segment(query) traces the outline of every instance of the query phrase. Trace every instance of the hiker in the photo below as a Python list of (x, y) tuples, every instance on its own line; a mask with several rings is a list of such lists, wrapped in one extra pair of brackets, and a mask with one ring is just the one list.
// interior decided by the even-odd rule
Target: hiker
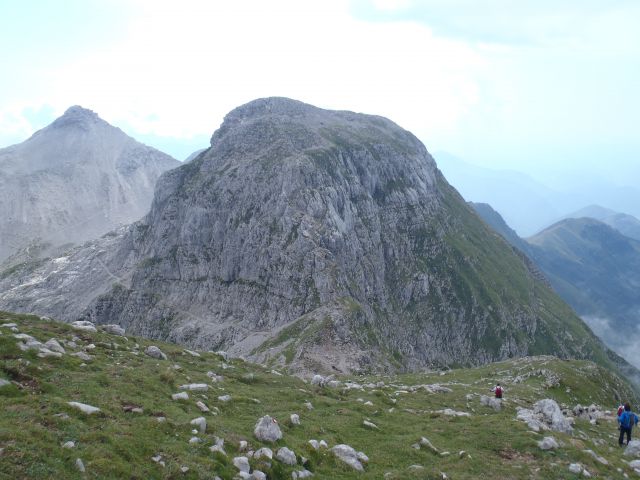
[(500, 399), (502, 399), (503, 393), (503, 389), (500, 384), (499, 382), (495, 387), (493, 387), (491, 391), (495, 393), (495, 398)]
[(624, 410), (618, 419), (620, 426), (619, 446), (623, 446), (623, 439), (626, 432), (627, 439), (627, 446), (629, 444), (631, 437), (631, 432), (633, 426), (638, 424), (638, 417), (635, 413), (631, 412), (630, 405), (627, 401), (624, 405)]

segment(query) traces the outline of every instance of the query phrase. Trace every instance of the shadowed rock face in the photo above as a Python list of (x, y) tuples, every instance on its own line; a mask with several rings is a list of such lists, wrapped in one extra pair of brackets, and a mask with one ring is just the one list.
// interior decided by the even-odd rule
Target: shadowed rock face
[(156, 180), (162, 172), (180, 165), (174, 158), (141, 144), (101, 119), (92, 111), (75, 106), (68, 109), (65, 114), (21, 144), (0, 149), (0, 254), (0, 261), (29, 245), (37, 242), (54, 244), (77, 243), (100, 236), (117, 226), (134, 222), (148, 212)]
[[(539, 353), (593, 358), (607, 363), (605, 351), (581, 321), (533, 275), (520, 257), (479, 219), (441, 175), (429, 153), (413, 135), (384, 118), (346, 112), (327, 111), (285, 98), (259, 99), (232, 111), (212, 137), (211, 148), (190, 162), (161, 176), (149, 215), (111, 239), (107, 249), (99, 241), (53, 264), (11, 273), (0, 281), (0, 307), (124, 325), (130, 333), (172, 340), (200, 348), (219, 349), (288, 364), (297, 369), (351, 370), (416, 369), (428, 366), (481, 364), (495, 359)], [(82, 295), (61, 297), (62, 284), (69, 290), (82, 288)]]

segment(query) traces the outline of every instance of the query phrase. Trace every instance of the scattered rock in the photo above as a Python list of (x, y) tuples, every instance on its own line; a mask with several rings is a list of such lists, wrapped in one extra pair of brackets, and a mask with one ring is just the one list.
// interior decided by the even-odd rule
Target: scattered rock
[(145, 354), (153, 358), (164, 360), (167, 360), (167, 356), (156, 346), (150, 346), (145, 349)]
[(282, 434), (276, 419), (271, 417), (267, 415), (259, 419), (256, 425), (254, 430), (254, 434), (258, 440), (263, 441), (270, 442), (274, 442), (282, 438)]
[(631, 440), (625, 449), (624, 454), (626, 456), (640, 457), (640, 440)]
[(178, 392), (180, 393), (172, 394), (172, 396), (171, 396), (173, 400), (188, 400), (189, 398), (189, 396), (187, 392)]
[(86, 362), (93, 360), (93, 357), (89, 355), (84, 352), (80, 351), (81, 352), (76, 352), (69, 355), (75, 356)]
[(318, 441), (314, 439), (312, 439), (308, 441), (308, 442), (314, 450), (318, 451), (320, 447)]
[(194, 357), (200, 357), (200, 354), (197, 352), (191, 350), (185, 349), (184, 352)]
[(224, 449), (224, 438), (214, 437), (214, 444), (210, 449), (211, 453), (218, 452), (226, 456), (226, 453)]
[(248, 442), (243, 440), (239, 442), (239, 451), (243, 452), (244, 451), (246, 450), (248, 446)]
[(77, 458), (75, 463), (76, 467), (81, 473), (85, 473), (86, 470), (83, 461), (79, 458)]
[(572, 473), (576, 474), (580, 474), (581, 473), (583, 469), (581, 465), (576, 463), (573, 463), (569, 465), (569, 471)]
[(267, 447), (263, 447), (254, 452), (253, 459), (259, 459), (265, 457), (271, 460), (273, 457), (273, 453), (271, 449)]
[(1, 387), (12, 384), (11, 383), (11, 382), (5, 379), (1, 379), (0, 377), (0, 387)]
[(290, 420), (292, 425), (300, 425), (300, 419), (298, 414), (291, 414), (290, 416)]
[(110, 334), (120, 336), (124, 336), (125, 334), (125, 329), (118, 325), (114, 324), (108, 324), (106, 325), (102, 325), (100, 328), (106, 332)]
[(358, 452), (350, 446), (345, 444), (340, 444), (331, 448), (331, 452), (339, 459), (356, 470), (359, 471), (363, 471), (364, 469), (361, 461), (358, 456)]
[(313, 476), (313, 473), (305, 469), (301, 470), (292, 472), (292, 479), (296, 480), (299, 479), (309, 478)]
[(163, 467), (165, 467), (165, 463), (162, 459), (162, 457), (161, 455), (157, 455), (151, 458), (155, 463), (157, 463)]
[(182, 466), (180, 469), (180, 470), (183, 474), (188, 472), (189, 471), (189, 467), (185, 466)]
[(421, 437), (419, 444), (421, 447), (425, 447), (433, 453), (438, 454), (440, 453), (438, 449), (426, 438), (425, 437)]
[(310, 402), (305, 402), (304, 405), (307, 409), (311, 411), (314, 407), (313, 406)]
[(249, 473), (250, 471), (250, 466), (248, 458), (244, 456), (240, 456), (242, 457), (235, 457), (233, 460), (233, 465), (241, 472)]
[(95, 413), (100, 412), (100, 409), (89, 405), (78, 402), (67, 402), (68, 404), (69, 405), (77, 409), (78, 409), (84, 413), (90, 415)]
[(71, 327), (77, 330), (92, 332), (97, 332), (97, 330), (95, 326), (92, 322), (88, 321), (75, 321), (70, 323)]
[(608, 465), (609, 463), (605, 458), (598, 455), (592, 450), (584, 450), (584, 452), (588, 454), (594, 458), (595, 460), (604, 465)]
[(71, 441), (68, 441), (63, 444), (62, 443), (62, 448), (65, 449), (71, 449), (75, 447), (75, 442)]
[(180, 391), (181, 390), (185, 390), (197, 392), (208, 391), (209, 386), (206, 384), (201, 383), (195, 384), (197, 383), (193, 383), (191, 384), (187, 384), (179, 386)]
[(470, 413), (457, 411), (447, 408), (445, 409), (436, 411), (436, 413), (439, 413), (447, 416), (466, 417), (471, 417)]
[(559, 448), (559, 444), (558, 443), (555, 439), (554, 437), (544, 437), (542, 441), (537, 442), (538, 445), (540, 449), (545, 450), (549, 450)]
[(66, 352), (65, 350), (56, 339), (53, 338), (49, 340), (43, 345), (52, 352), (57, 352), (61, 354), (65, 354)]
[(205, 418), (203, 417), (199, 417), (190, 421), (190, 424), (198, 427), (201, 434), (204, 434), (206, 431), (207, 423)]
[(41, 346), (38, 353), (38, 357), (43, 358), (52, 357), (56, 358), (60, 358), (62, 357), (62, 353), (52, 351), (47, 348)]
[(218, 400), (222, 402), (228, 402), (232, 400), (232, 398), (230, 395), (226, 394), (218, 397)]
[(198, 401), (197, 400), (196, 405), (203, 413), (206, 413), (210, 411), (210, 410), (202, 401)]
[(201, 439), (198, 437), (193, 436), (189, 441), (189, 444), (196, 444), (201, 442)]
[(297, 459), (295, 453), (287, 447), (282, 447), (277, 451), (276, 458), (283, 463), (287, 465), (294, 465), (297, 463)]
[(480, 398), (480, 402), (481, 404), (489, 407), (492, 408), (497, 411), (501, 411), (502, 403), (501, 399), (484, 395), (483, 394)]
[(370, 421), (364, 420), (363, 423), (364, 426), (368, 428), (376, 430), (380, 430), (378, 426)]

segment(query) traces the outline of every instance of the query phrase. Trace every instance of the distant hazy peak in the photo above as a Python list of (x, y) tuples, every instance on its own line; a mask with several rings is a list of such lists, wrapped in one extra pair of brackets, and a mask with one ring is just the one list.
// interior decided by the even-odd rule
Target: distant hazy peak
[(78, 126), (83, 128), (87, 128), (95, 124), (99, 124), (110, 125), (100, 118), (96, 113), (91, 110), (76, 105), (67, 109), (63, 115), (55, 120), (51, 125), (52, 128), (59, 128), (71, 126)]

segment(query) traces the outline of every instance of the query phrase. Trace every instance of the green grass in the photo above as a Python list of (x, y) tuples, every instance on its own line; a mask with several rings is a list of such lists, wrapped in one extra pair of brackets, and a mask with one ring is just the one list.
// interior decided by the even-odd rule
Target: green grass
[[(253, 437), (254, 424), (266, 413), (279, 420), (284, 436), (275, 447), (286, 446), (309, 459), (308, 468), (320, 479), (383, 478), (439, 478), (440, 471), (455, 479), (491, 478), (512, 479), (578, 478), (568, 472), (568, 463), (582, 462), (594, 476), (620, 478), (617, 467), (634, 476), (615, 444), (615, 423), (607, 421), (595, 426), (578, 420), (574, 436), (552, 433), (565, 446), (553, 452), (542, 452), (535, 443), (543, 436), (529, 432), (524, 424), (515, 420), (517, 406), (527, 407), (540, 398), (553, 398), (567, 406), (595, 403), (612, 410), (620, 399), (632, 399), (632, 392), (624, 382), (601, 367), (587, 361), (562, 361), (550, 356), (492, 364), (478, 368), (395, 376), (375, 376), (355, 378), (360, 383), (384, 381), (384, 387), (349, 390), (315, 387), (294, 376), (272, 374), (270, 369), (236, 359), (225, 370), (222, 358), (212, 352), (194, 358), (178, 346), (136, 338), (75, 331), (67, 325), (30, 316), (0, 313), (0, 323), (17, 322), (20, 330), (44, 342), (53, 336), (61, 341), (80, 336), (79, 345), (95, 344), (94, 360), (84, 366), (78, 357), (40, 358), (33, 352), (21, 352), (8, 328), (0, 328), (0, 377), (14, 381), (10, 386), (0, 387), (0, 478), (189, 478), (232, 478), (238, 472), (232, 464), (240, 440), (247, 440), (254, 450), (264, 445)], [(330, 446), (345, 442), (371, 458), (363, 473), (355, 472), (325, 451), (315, 452), (307, 444), (308, 439), (325, 439)], [(497, 380), (506, 385), (505, 409), (499, 413), (480, 405), (477, 396), (467, 401), (467, 394), (485, 394)], [(201, 444), (192, 446), (190, 420), (202, 415), (194, 403), (199, 400), (219, 409), (219, 415), (205, 414), (209, 426)], [(184, 383), (209, 383), (211, 389), (204, 394), (190, 393), (189, 401), (174, 401), (169, 397)], [(156, 344), (170, 357), (167, 362), (132, 353), (137, 342), (142, 352), (147, 345)], [(435, 383), (446, 384), (453, 392), (431, 394), (420, 388), (412, 393), (395, 393), (412, 386)], [(292, 468), (273, 460), (270, 468), (259, 466), (273, 479), (291, 477)], [(438, 448), (452, 453), (445, 457), (410, 447), (424, 435)], [(69, 407), (67, 401), (77, 401), (100, 407), (102, 412), (88, 417)], [(227, 457), (210, 453), (214, 435), (224, 438)], [(470, 413), (472, 418), (451, 418), (435, 412), (447, 408)], [(546, 388), (541, 370), (554, 373), (560, 380), (557, 386)], [(610, 466), (601, 465), (582, 450), (591, 449), (608, 459)], [(124, 413), (124, 404), (143, 407), (143, 414)], [(75, 458), (82, 458), (88, 472), (82, 476), (75, 468)], [(225, 376), (221, 383), (210, 383), (208, 370)], [(510, 383), (510, 378), (527, 373), (532, 375), (523, 383)], [(300, 414), (301, 426), (289, 424), (290, 413)], [(163, 468), (151, 460), (156, 453), (162, 455), (167, 467)], [(380, 427), (377, 432), (361, 425), (366, 418)], [(73, 450), (62, 449), (60, 445), (71, 439), (78, 444)], [(223, 394), (232, 395), (232, 402), (224, 403), (216, 399)], [(423, 465), (425, 470), (410, 472), (410, 465)], [(156, 416), (166, 416), (166, 423), (157, 423)], [(310, 411), (303, 406), (308, 400), (315, 408)], [(190, 468), (187, 474), (180, 473), (182, 465)], [(55, 415), (68, 414), (68, 420)]]

